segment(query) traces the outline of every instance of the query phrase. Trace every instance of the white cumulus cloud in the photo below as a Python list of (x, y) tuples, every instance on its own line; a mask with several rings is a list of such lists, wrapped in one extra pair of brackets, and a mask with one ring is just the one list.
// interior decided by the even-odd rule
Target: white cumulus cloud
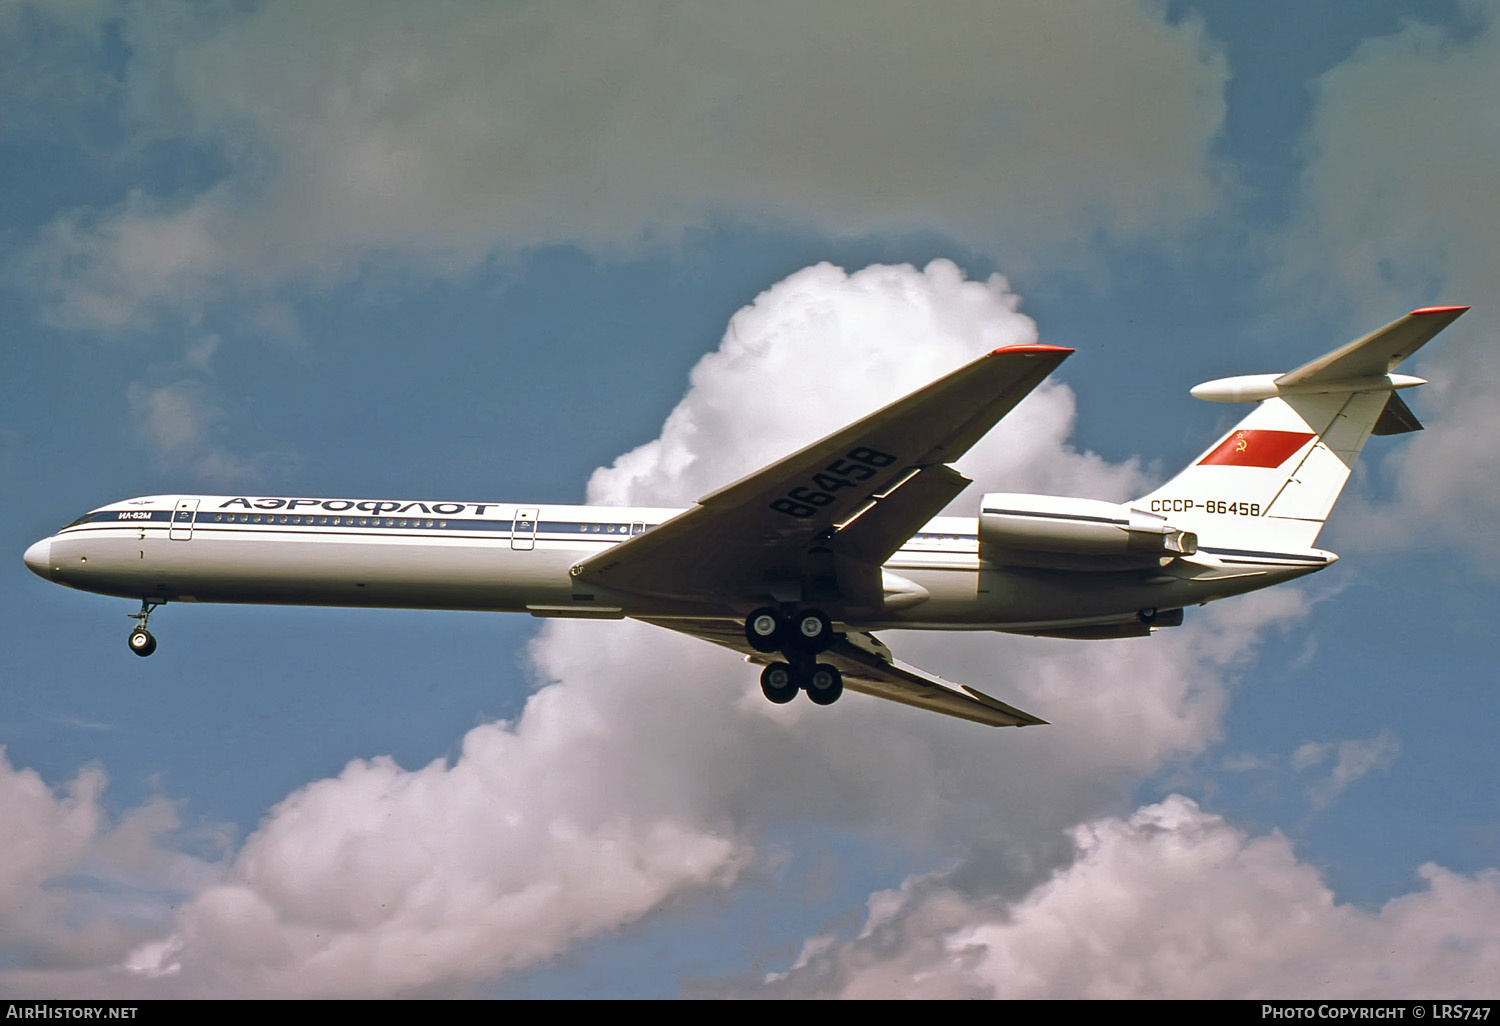
[(1426, 886), (1371, 911), (1338, 902), (1315, 868), (1301, 861), (1280, 833), (1251, 838), (1183, 796), (1175, 795), (1123, 818), (1108, 817), (1083, 823), (1072, 831), (1077, 858), (1018, 900), (974, 893), (943, 876), (912, 878), (898, 891), (873, 895), (863, 932), (848, 943), (825, 937), (810, 942), (794, 968), (746, 991), (804, 996), (969, 998), (982, 997), (1102, 999), (1135, 998), (1485, 998), (1500, 973), (1500, 870), (1466, 877), (1429, 864), (1418, 871)]
[(35, 771), (15, 768), (0, 748), (0, 948), (12, 970), (9, 982), (0, 974), (0, 994), (26, 995), (26, 987), (14, 985), (14, 977), (29, 978), (31, 970), (113, 962), (126, 956), (131, 946), (163, 928), (172, 902), (212, 884), (220, 868), (177, 847), (206, 838), (184, 834), (173, 806), (162, 798), (150, 801), (113, 820), (103, 799), (109, 778), (99, 767), (85, 767), (60, 789), (48, 786)]

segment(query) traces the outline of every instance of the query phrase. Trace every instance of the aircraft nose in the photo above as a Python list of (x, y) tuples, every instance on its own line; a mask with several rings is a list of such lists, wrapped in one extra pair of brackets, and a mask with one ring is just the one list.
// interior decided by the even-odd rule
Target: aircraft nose
[(24, 553), (24, 560), (29, 569), (45, 579), (50, 579), (51, 570), (50, 563), (50, 538), (33, 543)]

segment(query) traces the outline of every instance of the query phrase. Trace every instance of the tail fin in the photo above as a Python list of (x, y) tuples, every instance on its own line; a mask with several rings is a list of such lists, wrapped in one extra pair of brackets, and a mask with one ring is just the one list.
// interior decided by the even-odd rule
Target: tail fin
[(1258, 406), (1226, 435), (1168, 483), (1131, 505), (1167, 516), (1174, 526), (1223, 543), (1227, 536), (1243, 544), (1280, 549), (1311, 549), (1369, 436), (1422, 429), (1395, 390), (1425, 383), (1419, 378), (1391, 373), (1394, 368), (1469, 308), (1435, 307), (1418, 309), (1391, 324), (1285, 374), (1244, 376), (1207, 382), (1191, 390), (1197, 398), (1240, 403), (1259, 400)]

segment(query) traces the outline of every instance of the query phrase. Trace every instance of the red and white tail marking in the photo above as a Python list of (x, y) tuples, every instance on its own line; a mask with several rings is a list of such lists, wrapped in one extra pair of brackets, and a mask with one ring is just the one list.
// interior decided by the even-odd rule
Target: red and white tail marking
[(1241, 429), (1233, 432), (1220, 444), (1199, 461), (1199, 465), (1215, 465), (1269, 468), (1278, 467), (1315, 435), (1307, 432), (1261, 429)]

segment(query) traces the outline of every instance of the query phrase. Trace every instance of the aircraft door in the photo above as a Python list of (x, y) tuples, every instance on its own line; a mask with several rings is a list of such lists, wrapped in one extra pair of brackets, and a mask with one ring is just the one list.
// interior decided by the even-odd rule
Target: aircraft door
[(191, 540), (195, 515), (200, 500), (196, 498), (190, 499), (179, 499), (174, 510), (169, 531), (169, 540)]
[(534, 546), (537, 527), (538, 510), (534, 508), (516, 509), (513, 525), (511, 545), (514, 550), (532, 550)]

